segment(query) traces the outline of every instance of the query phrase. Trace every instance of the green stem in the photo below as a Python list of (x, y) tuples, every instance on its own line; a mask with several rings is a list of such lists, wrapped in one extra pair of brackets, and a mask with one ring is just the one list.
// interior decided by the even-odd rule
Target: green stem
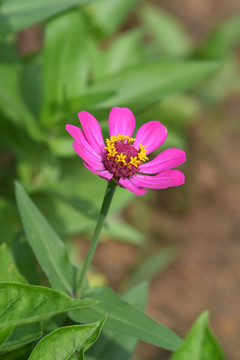
[(97, 223), (93, 234), (88, 252), (83, 266), (78, 284), (76, 293), (76, 297), (80, 297), (84, 279), (94, 254), (98, 241), (104, 222), (108, 213), (113, 196), (115, 191), (116, 185), (115, 183), (109, 181), (106, 191)]

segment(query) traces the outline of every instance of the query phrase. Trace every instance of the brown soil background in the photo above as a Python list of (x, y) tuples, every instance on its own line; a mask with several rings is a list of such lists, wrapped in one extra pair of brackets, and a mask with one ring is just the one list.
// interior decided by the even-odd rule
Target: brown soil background
[[(215, 110), (205, 110), (197, 124), (191, 130), (189, 148), (187, 152), (188, 160), (183, 170), (186, 174), (186, 184), (179, 188), (156, 192), (150, 214), (140, 223), (135, 215), (134, 204), (123, 215), (128, 221), (138, 227), (148, 238), (150, 246), (146, 251), (150, 253), (170, 245), (176, 245), (179, 251), (178, 259), (152, 280), (147, 309), (147, 314), (184, 337), (199, 314), (206, 309), (210, 311), (210, 321), (212, 329), (222, 345), (229, 360), (240, 360), (240, 313), (239, 309), (240, 291), (240, 219), (240, 169), (239, 165), (240, 153), (240, 126), (239, 122), (240, 110), (240, 94), (233, 94)], [(218, 22), (228, 16), (240, 11), (240, 0), (181, 0), (160, 0), (152, 2), (171, 12), (178, 17), (189, 32), (198, 42)], [(139, 247), (110, 241), (106, 243), (101, 243), (94, 258), (94, 264), (107, 278), (110, 286), (116, 289), (121, 280), (127, 273), (139, 255)], [(41, 42), (41, 29), (36, 26), (34, 31), (25, 31), (19, 35), (19, 53), (37, 51)], [(144, 360), (166, 360), (170, 358), (170, 353), (145, 343), (140, 343), (134, 358)], [(86, 252), (86, 242), (80, 241), (82, 253)]]

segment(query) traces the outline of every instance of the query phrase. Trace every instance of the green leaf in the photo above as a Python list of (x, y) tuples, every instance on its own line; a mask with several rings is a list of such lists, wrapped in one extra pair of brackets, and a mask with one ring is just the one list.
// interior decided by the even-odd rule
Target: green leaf
[(4, 344), (11, 335), (13, 331), (14, 327), (13, 325), (5, 325), (7, 326), (0, 327), (0, 347)]
[(16, 192), (16, 196), (18, 207), (26, 234), (29, 243), (33, 250), (33, 251), (44, 271), (48, 277), (51, 285), (57, 290), (72, 294), (74, 293), (74, 281), (75, 269), (69, 260), (66, 248), (64, 244), (31, 200), (21, 185), (16, 182), (15, 186)]
[(1, 355), (1, 360), (26, 360), (30, 354), (32, 349), (31, 346), (31, 344), (27, 344), (26, 346), (20, 348), (13, 351), (9, 352), (6, 353)]
[(167, 97), (151, 108), (147, 111), (142, 113), (138, 116), (138, 123), (143, 124), (150, 119), (156, 118), (163, 122), (168, 128), (169, 125), (175, 128), (179, 131), (181, 129), (185, 129), (189, 125), (195, 122), (199, 118), (201, 111), (200, 102), (195, 97), (187, 95), (175, 95)]
[(22, 65), (20, 75), (20, 87), (22, 96), (24, 100), (31, 112), (37, 118), (39, 117), (40, 107), (41, 109), (42, 97), (42, 53), (37, 53), (32, 56), (28, 56), (20, 60)]
[[(123, 360), (130, 360), (131, 357), (138, 342), (136, 338), (130, 336), (119, 334), (115, 332), (105, 331), (103, 330), (101, 341), (97, 342), (90, 350), (87, 355), (87, 360), (99, 360), (97, 359), (106, 360)], [(123, 299), (136, 308), (141, 311), (144, 311), (146, 306), (149, 287), (149, 282), (143, 282), (127, 291), (122, 297)]]
[[(0, 62), (8, 63), (9, 62), (16, 62), (18, 58), (17, 54), (16, 37), (12, 35), (8, 36), (7, 36), (3, 39), (1, 39), (0, 44)], [(1, 20), (1, 16), (0, 14), (0, 18)]]
[(133, 336), (139, 339), (166, 349), (175, 350), (180, 345), (181, 340), (178, 336), (168, 329), (155, 321), (143, 313), (139, 311), (123, 300), (109, 288), (105, 287), (98, 287), (96, 288), (89, 288), (84, 291), (83, 296), (85, 298), (95, 298), (99, 300), (99, 303), (91, 310), (86, 309), (85, 311), (76, 311), (69, 313), (70, 317), (75, 321), (80, 322), (88, 322), (95, 321), (100, 318), (103, 314), (107, 314), (108, 318), (106, 322), (106, 328), (117, 333)]
[(46, 24), (45, 29), (44, 61), (43, 74), (43, 102), (44, 110), (43, 108), (42, 118), (45, 124), (49, 124), (49, 118), (52, 113), (48, 114), (49, 111), (56, 111), (57, 107), (64, 104), (68, 106), (69, 99), (76, 98), (85, 90), (87, 81), (88, 71), (88, 62), (86, 49), (87, 41), (87, 36), (85, 20), (80, 10), (74, 9), (70, 11), (52, 19)]
[(42, 277), (42, 272), (36, 263), (35, 257), (33, 252), (27, 240), (23, 229), (17, 233), (11, 243), (11, 249), (15, 264), (28, 283), (34, 285), (40, 285), (40, 277)]
[(9, 325), (13, 325), (15, 326), (38, 321), (55, 315), (75, 309), (85, 308), (92, 305), (94, 305), (98, 302), (95, 300), (80, 300), (66, 295), (60, 292), (45, 287), (15, 283), (2, 282), (0, 285), (0, 314), (1, 322), (0, 326)]
[(171, 358), (171, 360), (187, 360), (191, 359), (198, 360), (225, 360), (225, 357), (223, 353), (221, 348), (212, 334), (209, 328), (208, 323), (208, 314), (209, 313), (205, 312), (199, 316), (186, 338), (176, 352)]
[[(0, 221), (1, 237), (0, 242), (4, 242), (9, 243), (14, 237), (16, 233), (19, 229), (18, 219), (18, 215), (16, 207), (14, 203), (6, 199), (7, 198), (0, 197)], [(9, 184), (11, 177), (11, 176), (15, 176), (12, 174), (10, 175), (8, 172), (4, 173), (5, 177), (4, 179), (1, 175), (1, 187), (2, 185), (7, 196), (8, 195), (12, 192), (12, 187), (9, 187), (8, 192), (7, 190), (7, 186), (11, 184)], [(1, 136), (2, 136), (6, 135), (1, 131), (1, 126), (3, 123), (3, 119), (1, 119), (0, 122), (0, 130)]]
[(26, 281), (22, 275), (19, 272), (15, 265), (7, 248), (6, 244), (2, 244), (0, 247), (0, 282), (5, 281), (15, 282), (26, 283)]
[(94, 79), (99, 79), (107, 76), (108, 75), (116, 73), (124, 68), (132, 66), (138, 63), (142, 60), (143, 54), (141, 41), (142, 35), (142, 31), (139, 29), (133, 29), (135, 30), (128, 31), (118, 37), (111, 45), (107, 50), (103, 51), (97, 48), (97, 44), (90, 43), (90, 54), (91, 64), (93, 69), (94, 75)]
[(128, 31), (123, 34), (116, 39), (108, 50), (107, 55), (107, 73), (112, 74), (117, 72), (127, 67), (133, 66), (141, 61), (143, 56), (142, 51), (142, 43), (141, 45), (142, 31), (139, 29), (133, 29), (135, 30)]
[(30, 26), (45, 20), (59, 13), (64, 11), (77, 5), (81, 5), (89, 3), (96, 0), (33, 0), (21, 0), (23, 1), (15, 0), (2, 0), (0, 6), (0, 35), (4, 35), (8, 33), (13, 33), (27, 28)]
[(121, 296), (123, 300), (124, 300), (137, 309), (143, 312), (144, 312), (147, 304), (147, 301), (149, 289), (149, 281), (145, 280), (132, 287), (129, 289)]
[(151, 62), (135, 66), (125, 70), (113, 76), (101, 80), (101, 82), (94, 84), (92, 90), (98, 91), (116, 91), (117, 93), (108, 100), (102, 102), (96, 107), (107, 107), (132, 105), (136, 104), (141, 108), (147, 104), (157, 102), (162, 98), (169, 95), (185, 91), (190, 89), (210, 75), (218, 68), (217, 62), (205, 61), (178, 61), (170, 62), (162, 61), (160, 62)]
[(8, 340), (4, 342), (0, 349), (0, 353), (4, 353), (7, 352), (12, 351), (25, 345), (37, 339), (42, 336), (42, 331), (41, 324), (39, 323), (30, 323), (32, 324), (27, 324), (16, 326)]
[(88, 12), (92, 19), (93, 25), (96, 26), (101, 33), (102, 36), (107, 36), (114, 32), (117, 28), (121, 26), (122, 23), (126, 20), (127, 16), (140, 0), (116, 0), (112, 1), (106, 0), (102, 0), (94, 4), (91, 4), (88, 8)]
[(191, 41), (186, 32), (182, 26), (175, 17), (162, 10), (158, 7), (148, 4), (143, 7), (141, 11), (141, 18), (147, 30), (148, 35), (152, 36), (154, 43), (154, 48), (157, 52), (164, 56), (175, 57), (187, 56), (191, 49)]
[(106, 318), (103, 319), (95, 323), (84, 325), (66, 326), (68, 327), (59, 328), (43, 338), (37, 345), (30, 356), (28, 360), (64, 360), (72, 358), (73, 355), (78, 354), (82, 360), (84, 360), (84, 351), (88, 349), (97, 339), (100, 333)]
[(215, 28), (206, 40), (199, 50), (198, 53), (202, 56), (206, 58), (223, 58), (228, 56), (232, 50), (234, 46), (240, 43), (240, 15), (238, 14), (231, 17), (220, 23), (220, 25)]
[(4, 114), (7, 117), (16, 124), (22, 127), (26, 127), (27, 132), (30, 134), (33, 139), (38, 140), (43, 140), (44, 136), (36, 120), (30, 111), (27, 107), (23, 99), (21, 90), (20, 85), (20, 72), (21, 68), (18, 63), (0, 63), (0, 109)]
[(237, 56), (230, 56), (223, 60), (221, 64), (221, 69), (212, 77), (199, 88), (197, 89), (200, 96), (203, 100), (209, 104), (214, 104), (218, 103), (222, 101), (235, 92), (239, 92), (240, 88), (239, 77), (239, 66)]

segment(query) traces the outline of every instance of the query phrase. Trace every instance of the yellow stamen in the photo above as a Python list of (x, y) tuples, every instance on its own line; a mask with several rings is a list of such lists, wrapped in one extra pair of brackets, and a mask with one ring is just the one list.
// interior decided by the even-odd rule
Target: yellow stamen
[(117, 136), (111, 136), (109, 140), (107, 137), (106, 141), (107, 147), (105, 147), (106, 149), (109, 145), (113, 145), (120, 141), (123, 142), (126, 140), (127, 140), (127, 143), (131, 144), (137, 139), (131, 138), (127, 135), (126, 136), (124, 135), (119, 135)]
[(140, 149), (136, 149), (138, 153), (135, 157), (130, 157), (130, 161), (126, 161), (127, 155), (121, 152), (119, 155), (116, 149), (116, 144), (121, 143), (119, 142), (128, 144), (132, 146), (133, 142), (137, 140), (136, 139), (131, 137), (131, 138), (127, 135), (120, 135), (120, 134), (117, 136), (112, 136), (108, 139), (106, 139), (106, 146), (103, 148), (107, 150), (107, 159), (114, 158), (114, 161), (119, 164), (120, 167), (122, 167), (126, 164), (129, 169), (132, 169), (134, 167), (138, 168), (139, 165), (147, 160), (149, 160), (147, 156), (146, 157), (147, 150), (146, 150), (144, 145), (140, 144)]
[(137, 156), (133, 157), (132, 156), (129, 164), (134, 166), (137, 167), (141, 164), (141, 161), (137, 159)]
[(124, 164), (126, 164), (125, 158), (126, 160), (126, 155), (123, 155), (123, 153), (120, 153), (120, 155), (117, 155), (117, 161), (118, 163), (121, 162)]
[(118, 152), (116, 150), (114, 146), (109, 147), (111, 146), (105, 148), (108, 150), (108, 157), (107, 155), (108, 159), (111, 157), (115, 157), (115, 156)]
[(138, 159), (142, 162), (146, 162), (144, 161), (149, 160), (147, 156), (146, 155), (147, 150), (146, 150), (144, 145), (140, 144), (140, 149), (138, 155)]

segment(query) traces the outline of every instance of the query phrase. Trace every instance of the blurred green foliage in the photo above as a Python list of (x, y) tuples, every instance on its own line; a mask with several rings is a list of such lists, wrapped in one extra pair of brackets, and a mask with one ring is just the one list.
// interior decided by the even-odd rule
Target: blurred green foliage
[[(80, 158), (72, 151), (72, 140), (65, 130), (65, 123), (78, 124), (77, 112), (84, 110), (91, 112), (101, 123), (104, 135), (108, 136), (108, 113), (112, 106), (127, 106), (135, 113), (138, 127), (145, 122), (156, 118), (167, 126), (169, 135), (164, 146), (188, 148), (188, 129), (198, 119), (203, 105), (218, 103), (232, 91), (239, 90), (239, 71), (234, 50), (240, 38), (240, 18), (238, 14), (219, 24), (199, 45), (195, 45), (193, 40), (176, 18), (146, 1), (134, 0), (21, 0), (1, 0), (0, 6), (0, 212), (1, 243), (7, 243), (22, 274), (32, 283), (39, 283), (41, 275), (35, 265), (32, 252), (22, 235), (14, 198), (13, 182), (18, 179), (59, 234), (65, 238), (78, 234), (89, 233), (94, 226), (106, 184), (105, 182), (85, 169)], [(140, 245), (145, 240), (139, 231), (116, 215), (133, 199), (134, 195), (126, 190), (118, 188), (108, 221), (103, 234)], [(42, 23), (43, 45), (39, 51), (29, 54), (19, 55), (17, 32), (40, 22)], [(170, 251), (146, 260), (147, 273), (137, 267), (124, 285), (132, 285), (153, 275), (175, 257), (175, 253)], [(105, 333), (110, 349), (104, 355), (106, 359), (119, 346), (129, 353), (128, 346), (132, 349), (137, 345), (122, 335), (117, 339), (111, 334)], [(4, 259), (0, 267), (11, 262), (11, 256), (3, 244), (0, 254)], [(56, 236), (40, 218), (46, 234), (58, 241)], [(3, 359), (22, 358), (19, 352), (4, 355)], [(41, 218), (41, 214), (33, 206), (31, 215)], [(7, 328), (2, 331), (2, 338), (9, 336), (11, 329)], [(15, 276), (21, 277), (16, 267), (12, 267)], [(129, 294), (129, 303), (134, 302), (135, 295)], [(25, 359), (29, 346), (21, 350)], [(6, 273), (7, 281), (13, 275)], [(176, 354), (176, 359), (185, 358)], [(142, 309), (144, 304), (136, 304)], [(142, 294), (147, 294), (144, 287)]]
[[(195, 49), (193, 41), (175, 18), (143, 1), (131, 0), (100, 1), (74, 0), (68, 2), (56, 1), (22, 1), (8, 0), (0, 3), (1, 24), (0, 31), (0, 76), (1, 188), (1, 212), (0, 225), (3, 230), (1, 241), (10, 242), (16, 232), (18, 224), (13, 197), (13, 181), (16, 177), (33, 196), (38, 205), (61, 235), (67, 236), (88, 232), (93, 226), (106, 183), (87, 171), (81, 164), (81, 159), (76, 156), (71, 146), (72, 140), (65, 131), (65, 123), (78, 124), (77, 113), (83, 109), (91, 112), (101, 123), (104, 135), (108, 137), (107, 120), (109, 111), (112, 106), (129, 106), (136, 116), (138, 126), (152, 119), (158, 119), (168, 127), (169, 136), (165, 146), (187, 147), (187, 129), (199, 117), (202, 99), (225, 96), (219, 85), (222, 75), (233, 56), (231, 48), (235, 44), (239, 28), (236, 18), (229, 20), (227, 26), (223, 26), (207, 39), (200, 49)], [(38, 52), (20, 56), (17, 51), (17, 41), (16, 32), (43, 20), (43, 46)], [(118, 188), (111, 215), (124, 208), (134, 196), (128, 192)], [(125, 240), (140, 244), (143, 240), (141, 234), (121, 221)], [(231, 66), (225, 77), (230, 78), (228, 87), (234, 86), (236, 67)], [(105, 229), (111, 236), (122, 239), (117, 226), (109, 226)], [(226, 50), (224, 64), (219, 66), (218, 62), (223, 45)], [(211, 75), (211, 79), (199, 88), (198, 84)], [(138, 19), (137, 25), (132, 25), (133, 16)], [(210, 56), (209, 47), (214, 48), (214, 56)], [(228, 34), (227, 40), (223, 35), (225, 27)], [(194, 87), (196, 92), (189, 92)]]

